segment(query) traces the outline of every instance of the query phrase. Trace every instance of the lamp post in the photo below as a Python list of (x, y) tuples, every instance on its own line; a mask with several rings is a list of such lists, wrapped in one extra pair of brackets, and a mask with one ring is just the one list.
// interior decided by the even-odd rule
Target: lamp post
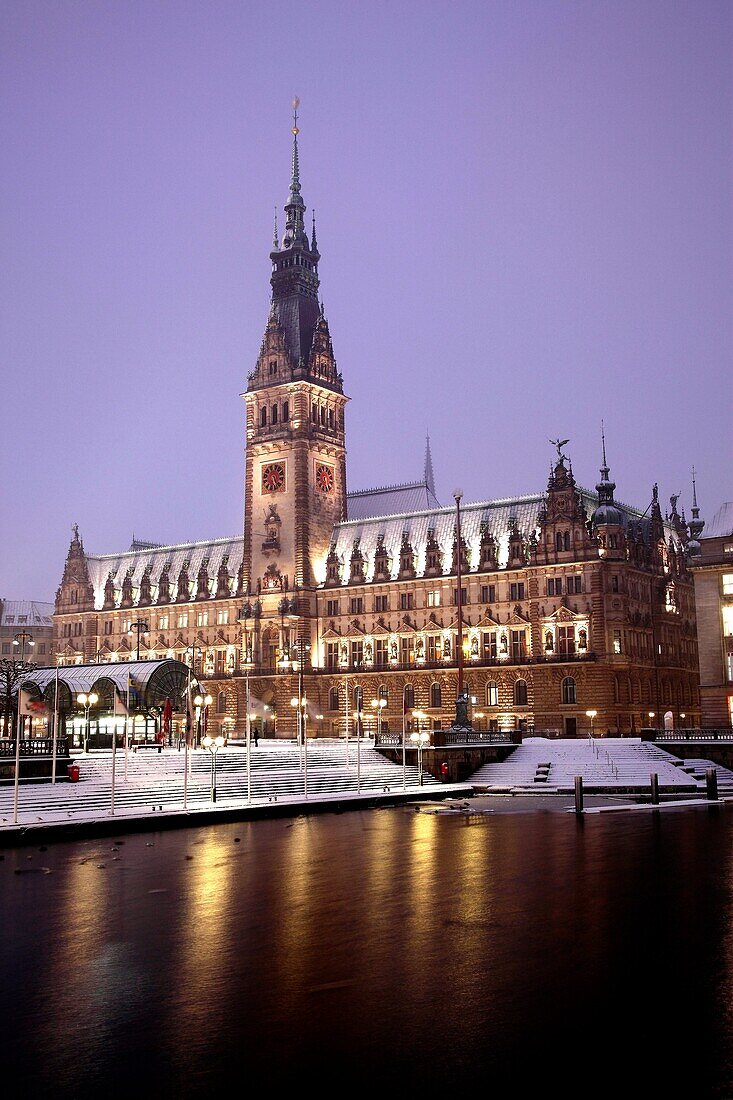
[(380, 740), (381, 734), (382, 712), (388, 701), (381, 696), (371, 700), (371, 706), (376, 710), (377, 722), (377, 744)]
[(650, 726), (652, 726), (653, 720), (655, 717), (655, 711), (653, 711), (649, 710), (648, 715), (650, 722)]
[(194, 704), (197, 708), (197, 725), (196, 740), (198, 744), (202, 744), (201, 734), (202, 716), (202, 708), (204, 719), (204, 729), (206, 732), (207, 724), (207, 711), (213, 700), (211, 695), (207, 694), (204, 697), (199, 694), (194, 699)]
[(149, 630), (149, 626), (146, 620), (140, 619), (131, 622), (127, 633), (131, 635), (133, 631), (137, 631), (136, 661), (140, 661), (140, 638), (142, 633), (147, 633)]
[(590, 719), (590, 737), (593, 737), (594, 724), (594, 720), (597, 715), (597, 710), (591, 709), (585, 712), (587, 717)]
[(430, 742), (430, 736), (428, 732), (419, 730), (420, 719), (426, 717), (425, 711), (415, 710), (412, 713), (418, 724), (418, 729), (410, 734), (410, 740), (417, 746), (418, 776), (418, 782), (421, 787), (423, 784), (422, 757), (423, 748)]
[(219, 749), (224, 746), (225, 740), (223, 736), (211, 737), (207, 735), (202, 740), (203, 746), (209, 750), (211, 755), (211, 802), (217, 802), (216, 781), (216, 759)]
[(98, 702), (98, 696), (95, 692), (87, 693), (82, 693), (77, 694), (77, 703), (83, 707), (85, 711), (84, 738), (83, 751), (85, 755), (88, 750), (89, 714), (90, 708)]
[(456, 557), (457, 579), (456, 601), (457, 617), (457, 654), (458, 676), (455, 726), (464, 728), (469, 725), (468, 716), (468, 700), (465, 694), (464, 681), (464, 663), (462, 617), (462, 545), (460, 503), (463, 494), (461, 489), (457, 488), (453, 494), (456, 504)]
[(13, 642), (13, 647), (20, 647), (21, 652), (20, 657), (21, 664), (25, 664), (25, 648), (27, 643), (29, 647), (35, 647), (35, 642), (31, 633), (27, 631), (20, 631), (14, 635)]

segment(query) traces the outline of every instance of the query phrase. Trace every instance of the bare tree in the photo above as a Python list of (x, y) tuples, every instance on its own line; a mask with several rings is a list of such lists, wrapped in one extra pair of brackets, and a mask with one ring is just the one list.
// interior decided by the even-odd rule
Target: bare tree
[(33, 664), (24, 663), (5, 658), (0, 658), (0, 705), (4, 718), (4, 733), (6, 737), (13, 736), (13, 729), (12, 724), (14, 716), (17, 712), (17, 696), (19, 683), (30, 674), (34, 668)]

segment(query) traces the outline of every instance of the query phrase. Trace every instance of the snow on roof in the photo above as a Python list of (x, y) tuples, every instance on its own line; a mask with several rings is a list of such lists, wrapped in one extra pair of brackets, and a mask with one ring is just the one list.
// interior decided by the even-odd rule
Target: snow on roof
[(378, 516), (402, 514), (427, 509), (441, 508), (439, 502), (426, 482), (414, 482), (368, 490), (356, 491), (347, 494), (347, 512), (348, 520), (360, 520)]
[(733, 534), (733, 500), (722, 504), (705, 530), (702, 537), (706, 539), (710, 538), (723, 537)]
[(52, 627), (52, 616), (54, 612), (54, 604), (36, 601), (26, 601), (0, 600), (0, 625), (4, 626), (19, 625), (42, 627)]

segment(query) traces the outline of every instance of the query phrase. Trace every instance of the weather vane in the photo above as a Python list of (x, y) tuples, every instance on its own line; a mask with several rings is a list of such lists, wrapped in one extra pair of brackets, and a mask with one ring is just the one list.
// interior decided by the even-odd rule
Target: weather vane
[(293, 125), (292, 132), (296, 137), (299, 132), (299, 129), (297, 123), (297, 111), (300, 104), (300, 100), (298, 96), (295, 96), (292, 102), (293, 112)]
[(567, 439), (560, 440), (559, 438), (555, 440), (550, 439), (549, 441), (557, 450), (558, 460), (561, 461), (566, 457), (562, 452), (562, 448), (571, 440)]

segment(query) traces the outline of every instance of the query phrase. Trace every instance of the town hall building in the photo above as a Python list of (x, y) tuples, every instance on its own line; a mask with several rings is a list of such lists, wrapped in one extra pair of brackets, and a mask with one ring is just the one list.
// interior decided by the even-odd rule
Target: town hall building
[(380, 731), (447, 728), (455, 719), (459, 676), (469, 701), (468, 721), (475, 730), (549, 731), (568, 736), (610, 732), (632, 734), (649, 725), (698, 726), (699, 706), (693, 587), (687, 559), (703, 526), (692, 532), (673, 497), (663, 516), (656, 484), (643, 511), (617, 501), (604, 440), (599, 441), (600, 475), (592, 491), (578, 484), (563, 441), (557, 440), (550, 470), (525, 497), (439, 504), (428, 441), (422, 478), (396, 486), (350, 493), (347, 484), (346, 393), (319, 294), (319, 253), (314, 222), (309, 234), (301, 192), (297, 116), (293, 127), (292, 172), (282, 237), (275, 228), (271, 260), (271, 304), (260, 349), (243, 394), (246, 441), (243, 532), (235, 537), (170, 546), (134, 541), (128, 551), (90, 554), (75, 528), (57, 595), (54, 618), (54, 658), (62, 664), (176, 658), (191, 665), (211, 700), (208, 723), (230, 736), (244, 736), (246, 711), (271, 735), (295, 738), (299, 711), (308, 736)]

